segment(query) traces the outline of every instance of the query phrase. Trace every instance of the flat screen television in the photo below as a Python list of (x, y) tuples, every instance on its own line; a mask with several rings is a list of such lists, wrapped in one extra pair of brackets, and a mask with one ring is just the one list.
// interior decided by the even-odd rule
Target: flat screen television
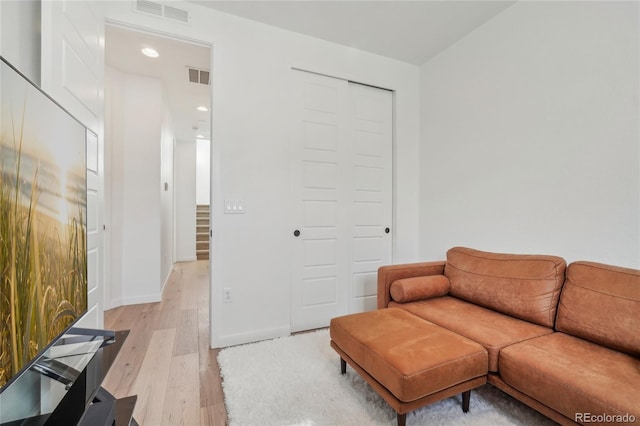
[(0, 395), (40, 357), (58, 337), (65, 333), (87, 310), (87, 254), (86, 127), (0, 56), (0, 371)]

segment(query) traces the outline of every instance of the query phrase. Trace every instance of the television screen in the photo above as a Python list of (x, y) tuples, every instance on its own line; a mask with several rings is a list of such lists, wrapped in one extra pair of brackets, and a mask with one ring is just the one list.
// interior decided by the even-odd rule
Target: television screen
[(0, 323), (0, 388), (12, 381), (46, 348), (87, 311), (86, 188), (86, 128), (9, 64), (0, 56)]

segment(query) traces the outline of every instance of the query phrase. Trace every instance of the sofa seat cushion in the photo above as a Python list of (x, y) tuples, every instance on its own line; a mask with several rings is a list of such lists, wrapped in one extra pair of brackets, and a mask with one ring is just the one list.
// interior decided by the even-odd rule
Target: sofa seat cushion
[(503, 349), (500, 354), (500, 373), (504, 382), (521, 392), (573, 420), (581, 420), (575, 416), (585, 412), (594, 415), (633, 415), (636, 419), (640, 419), (640, 359), (563, 333), (559, 332), (522, 342)]
[(558, 300), (565, 277), (566, 261), (560, 257), (544, 255), (505, 254), (485, 252), (462, 247), (454, 247), (447, 252), (447, 261), (444, 274), (450, 279), (450, 295), (530, 322), (552, 328), (554, 324)]
[(498, 372), (498, 355), (501, 349), (505, 347), (521, 341), (552, 333), (552, 329), (531, 323), (449, 296), (401, 304), (391, 302), (389, 306), (402, 308), (418, 316), (479, 343), (487, 349), (489, 356), (489, 371)]
[(486, 375), (487, 371), (487, 352), (482, 346), (472, 341), (399, 309), (392, 308), (347, 315), (331, 319), (330, 334), (332, 341), (358, 365), (402, 402), (411, 402), (472, 379)]

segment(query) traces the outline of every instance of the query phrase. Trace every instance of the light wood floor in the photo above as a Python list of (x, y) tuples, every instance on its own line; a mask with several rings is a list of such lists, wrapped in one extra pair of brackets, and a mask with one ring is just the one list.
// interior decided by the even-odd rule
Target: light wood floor
[(177, 263), (167, 283), (161, 302), (120, 307), (105, 312), (105, 328), (117, 330), (129, 329), (130, 333), (114, 364), (103, 383), (104, 387), (117, 397), (138, 395), (134, 416), (140, 425), (152, 426), (169, 425), (197, 426), (202, 425), (226, 425), (227, 418), (217, 357), (218, 350), (209, 349), (209, 278), (208, 261)]

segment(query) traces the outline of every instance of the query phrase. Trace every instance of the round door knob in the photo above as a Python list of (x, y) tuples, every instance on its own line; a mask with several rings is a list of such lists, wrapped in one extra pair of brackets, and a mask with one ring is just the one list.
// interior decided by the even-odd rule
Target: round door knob
[(299, 230), (296, 229), (293, 233), (294, 236), (297, 237), (301, 235), (299, 234), (301, 234)]
[(390, 234), (390, 228), (388, 227), (386, 227), (384, 231), (384, 232), (388, 234), (389, 232)]

